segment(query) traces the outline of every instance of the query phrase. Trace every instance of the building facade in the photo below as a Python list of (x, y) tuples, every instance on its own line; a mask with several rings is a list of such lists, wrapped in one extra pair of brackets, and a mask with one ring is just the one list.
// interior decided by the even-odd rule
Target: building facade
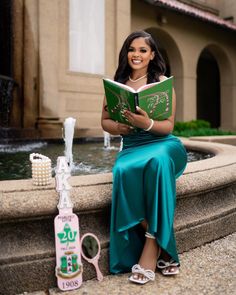
[(39, 0), (35, 1), (27, 0), (12, 0), (12, 57), (11, 62), (12, 76), (18, 83), (20, 87), (20, 95), (14, 94), (14, 100), (10, 126), (17, 128), (32, 129), (43, 138), (61, 138), (62, 134), (61, 130), (63, 122), (66, 117), (73, 117), (77, 119), (75, 137), (99, 137), (103, 135), (100, 123), (102, 104), (104, 93), (102, 83), (102, 76), (112, 78), (117, 65), (119, 51), (124, 40), (131, 31), (138, 30), (145, 30), (151, 33), (156, 40), (167, 64), (167, 75), (173, 75), (177, 97), (176, 121), (186, 121), (194, 119), (204, 119), (211, 122), (212, 127), (218, 127), (229, 130), (236, 130), (236, 6), (235, 1), (200, 0), (196, 1), (186, 0), (179, 1), (173, 0), (59, 0)]

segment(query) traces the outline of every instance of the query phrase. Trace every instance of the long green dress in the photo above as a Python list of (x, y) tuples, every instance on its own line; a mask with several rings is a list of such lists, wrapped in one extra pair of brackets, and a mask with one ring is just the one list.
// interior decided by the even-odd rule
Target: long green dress
[(185, 148), (179, 139), (172, 135), (159, 136), (142, 130), (138, 130), (130, 135), (123, 137), (123, 147), (122, 151), (118, 153), (113, 169), (113, 185), (110, 236), (110, 269), (111, 273), (129, 272), (134, 264), (138, 263), (145, 241), (145, 236), (141, 229), (140, 222), (145, 219), (149, 225), (148, 232), (156, 237), (157, 242), (175, 261), (179, 263), (173, 226), (174, 220), (174, 214), (176, 203), (176, 178), (182, 174), (186, 166), (187, 160), (187, 156)]

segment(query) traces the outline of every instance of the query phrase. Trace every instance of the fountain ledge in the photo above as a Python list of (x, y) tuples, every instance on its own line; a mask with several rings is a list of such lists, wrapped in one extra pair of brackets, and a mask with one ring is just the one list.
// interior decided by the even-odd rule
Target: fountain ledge
[[(236, 181), (236, 147), (224, 144), (206, 143), (186, 140), (182, 140), (188, 149), (193, 149), (196, 151), (207, 151), (215, 154), (215, 157), (194, 162), (188, 163), (183, 175), (177, 181), (177, 199), (194, 194), (200, 194), (207, 191), (216, 190), (223, 186), (233, 185)], [(58, 194), (55, 190), (54, 178), (51, 184), (43, 187), (32, 185), (32, 179), (25, 180), (15, 180), (1, 181), (0, 194), (0, 222), (4, 222), (5, 219), (24, 218), (41, 216), (40, 217), (57, 214)], [(112, 173), (99, 174), (82, 176), (72, 176), (68, 181), (72, 185), (71, 196), (75, 212), (95, 210), (110, 204), (110, 200), (112, 184)]]
[[(0, 254), (0, 273), (4, 274), (3, 283), (0, 289), (0, 293), (15, 294), (14, 292), (32, 291), (50, 288), (55, 286), (56, 282), (54, 274), (55, 262), (55, 251), (53, 225), (53, 219), (58, 213), (57, 206), (59, 197), (55, 190), (54, 180), (50, 185), (43, 187), (32, 186), (32, 180), (20, 180), (18, 181), (0, 181), (0, 235), (5, 238), (1, 240), (2, 248), (6, 250)], [(193, 141), (182, 139), (185, 145), (189, 149), (214, 153), (215, 157), (195, 162), (189, 163), (184, 173), (177, 181), (177, 203), (175, 223), (176, 238), (179, 252), (183, 252), (234, 232), (236, 227), (236, 147), (223, 144)], [(101, 241), (102, 253), (100, 264), (103, 273), (108, 274), (109, 221), (112, 183), (112, 177), (111, 173), (85, 176), (72, 176), (69, 181), (73, 188), (71, 192), (71, 198), (74, 205), (74, 211), (79, 215), (81, 233), (92, 232), (96, 234)], [(90, 279), (96, 275), (92, 267), (85, 264), (84, 279)]]

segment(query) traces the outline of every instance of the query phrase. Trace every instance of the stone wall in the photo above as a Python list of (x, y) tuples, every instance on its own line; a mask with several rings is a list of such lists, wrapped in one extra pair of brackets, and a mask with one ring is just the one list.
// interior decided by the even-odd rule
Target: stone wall
[(129, 0), (105, 0), (105, 71), (104, 75), (75, 72), (69, 70), (69, 0), (36, 1), (14, 1), (14, 36), (15, 44), (14, 49), (15, 78), (21, 87), (21, 97), (15, 99), (12, 122), (15, 127), (38, 128), (41, 138), (61, 138), (61, 127), (65, 118), (71, 116), (77, 119), (75, 137), (95, 137), (102, 136), (100, 121), (101, 111), (104, 94), (101, 77), (105, 76), (112, 78), (118, 62), (118, 54), (125, 38), (131, 31), (139, 29), (150, 30), (159, 38), (169, 58), (172, 73), (175, 77), (175, 88), (177, 95), (177, 120), (188, 120), (195, 119), (197, 115), (196, 87), (196, 70), (198, 59), (202, 51), (207, 48), (217, 61), (220, 70), (221, 106), (221, 127), (236, 130), (236, 94), (235, 66), (236, 61), (235, 46), (235, 32), (230, 32), (195, 19), (153, 6), (144, 1), (138, 0), (133, 1)]

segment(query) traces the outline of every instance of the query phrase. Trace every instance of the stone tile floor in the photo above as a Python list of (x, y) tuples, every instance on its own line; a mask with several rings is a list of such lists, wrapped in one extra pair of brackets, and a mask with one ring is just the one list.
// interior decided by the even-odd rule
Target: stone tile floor
[(127, 279), (128, 274), (106, 276), (102, 282), (95, 280), (85, 281), (78, 290), (62, 292), (57, 289), (51, 289), (46, 292), (43, 291), (30, 293), (23, 293), (29, 295), (103, 295), (151, 295), (155, 294), (168, 295), (229, 295), (236, 294), (236, 276), (235, 272), (236, 258), (236, 232), (228, 236), (184, 253), (180, 255), (181, 267), (181, 271), (179, 275), (175, 277), (165, 277), (158, 273), (155, 281), (142, 286), (130, 283)]

